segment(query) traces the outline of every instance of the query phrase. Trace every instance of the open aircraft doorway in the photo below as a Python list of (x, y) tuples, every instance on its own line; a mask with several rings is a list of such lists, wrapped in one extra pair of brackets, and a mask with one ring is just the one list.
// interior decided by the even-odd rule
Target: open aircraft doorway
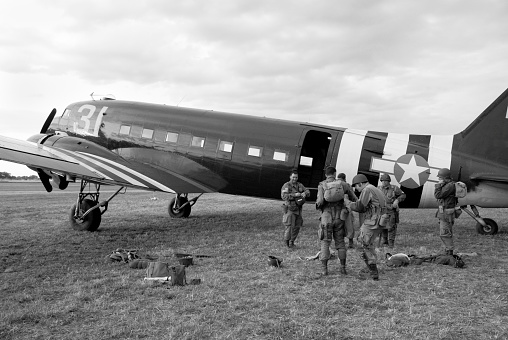
[(310, 130), (306, 132), (304, 140), (302, 144), (298, 169), (299, 177), (299, 181), (306, 187), (311, 189), (314, 188), (311, 192), (310, 200), (315, 201), (317, 194), (318, 183), (324, 179), (324, 171), (326, 164), (330, 142), (332, 137), (330, 133), (314, 130)]

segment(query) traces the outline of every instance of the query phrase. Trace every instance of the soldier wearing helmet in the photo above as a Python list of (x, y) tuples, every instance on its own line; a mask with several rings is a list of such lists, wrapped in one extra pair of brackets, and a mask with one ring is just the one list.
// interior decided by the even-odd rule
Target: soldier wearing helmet
[(386, 199), (382, 192), (376, 187), (370, 184), (366, 176), (362, 174), (358, 174), (352, 179), (352, 184), (355, 189), (360, 192), (360, 196), (356, 202), (352, 202), (345, 198), (345, 206), (349, 209), (360, 213), (364, 213), (364, 220), (361, 226), (359, 238), (363, 248), (363, 252), (362, 256), (368, 268), (361, 272), (363, 279), (365, 274), (369, 273), (373, 280), (378, 280), (379, 276), (377, 266), (377, 258), (374, 247), (374, 242), (380, 235), (383, 228), (379, 223), (381, 215), (386, 212)]
[(290, 248), (294, 247), (294, 243), (299, 233), (300, 228), (303, 224), (302, 211), (303, 203), (305, 202), (305, 198), (310, 196), (310, 191), (304, 187), (302, 183), (298, 182), (298, 174), (296, 170), (293, 170), (290, 175), (290, 180), (283, 185), (281, 189), (281, 197), (284, 201), (283, 208), (283, 223), (285, 228), (284, 239), (286, 246)]
[(336, 179), (336, 169), (330, 166), (325, 169), (326, 179), (319, 183), (316, 204), (316, 208), (321, 210), (320, 226), (318, 232), (321, 246), (319, 256), (321, 263), (322, 275), (328, 275), (328, 261), (330, 257), (330, 252), (329, 248), (333, 238), (341, 265), (340, 273), (346, 275), (346, 255), (347, 253), (344, 240), (345, 234), (345, 221), (340, 217), (344, 209), (344, 199), (349, 196), (349, 198), (355, 201), (356, 197), (350, 186), (341, 179)]
[(389, 248), (393, 248), (396, 236), (398, 223), (399, 223), (399, 203), (403, 201), (406, 197), (405, 193), (396, 185), (390, 184), (392, 178), (387, 174), (382, 174), (380, 177), (381, 185), (377, 187), (382, 191), (385, 196), (386, 200), (386, 206), (387, 210), (386, 212), (388, 217), (386, 227), (382, 232), (382, 241), (383, 245), (388, 245)]
[(444, 168), (439, 170), (438, 175), (439, 182), (435, 186), (434, 195), (438, 202), (438, 210), (435, 216), (439, 219), (440, 233), (440, 237), (445, 248), (446, 254), (453, 255), (454, 244), (453, 243), (453, 228), (455, 216), (455, 207), (457, 203), (457, 199), (455, 196), (455, 183), (452, 179), (450, 169)]

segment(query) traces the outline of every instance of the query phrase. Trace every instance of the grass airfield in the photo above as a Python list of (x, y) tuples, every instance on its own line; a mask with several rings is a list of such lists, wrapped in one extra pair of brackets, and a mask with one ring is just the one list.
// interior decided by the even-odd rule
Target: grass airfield
[[(304, 225), (294, 250), (285, 249), (282, 241), (281, 202), (217, 194), (207, 194), (200, 197), (188, 219), (171, 219), (166, 212), (171, 195), (129, 190), (111, 201), (97, 233), (73, 231), (68, 225), (69, 211), (77, 197), (77, 186), (47, 194), (40, 183), (0, 183), (0, 339), (379, 339), (508, 339), (508, 218), (505, 209), (479, 209), (482, 216), (497, 220), (501, 232), (493, 237), (476, 234), (474, 221), (464, 213), (455, 223), (456, 252), (475, 253), (479, 256), (465, 256), (466, 268), (460, 269), (428, 263), (402, 268), (389, 268), (381, 261), (379, 282), (357, 279), (357, 272), (364, 267), (358, 250), (348, 250), (348, 276), (338, 274), (338, 260), (331, 261), (329, 277), (319, 277), (319, 262), (299, 259), (316, 254), (319, 248), (316, 234), (319, 215), (311, 203), (304, 206)], [(138, 249), (139, 255), (149, 255), (177, 265), (174, 252), (211, 255), (211, 258), (194, 258), (195, 265), (187, 268), (187, 279), (200, 278), (202, 284), (171, 288), (166, 284), (143, 281), (144, 271), (131, 269), (126, 263), (111, 262), (105, 257), (117, 248)], [(433, 210), (403, 210), (395, 252), (429, 255), (442, 251)], [(268, 254), (283, 258), (282, 268), (269, 267)], [(101, 200), (114, 193), (114, 188), (103, 187)], [(384, 258), (385, 249), (379, 249), (380, 259)]]

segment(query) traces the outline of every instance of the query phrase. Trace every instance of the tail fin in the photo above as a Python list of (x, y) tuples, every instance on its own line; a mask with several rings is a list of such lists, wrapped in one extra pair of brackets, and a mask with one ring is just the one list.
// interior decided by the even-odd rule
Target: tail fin
[(457, 149), (471, 156), (480, 156), (492, 162), (508, 165), (508, 154), (507, 150), (508, 142), (508, 88), (463, 131), (455, 136), (453, 144), (457, 143)]

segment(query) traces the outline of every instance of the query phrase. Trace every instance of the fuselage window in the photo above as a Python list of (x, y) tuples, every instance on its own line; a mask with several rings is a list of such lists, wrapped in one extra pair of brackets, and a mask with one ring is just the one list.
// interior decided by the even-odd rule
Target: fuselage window
[(154, 138), (153, 137), (154, 130), (150, 129), (145, 129), (147, 128), (143, 129), (142, 134), (142, 138), (150, 139)]
[(232, 152), (233, 144), (232, 142), (222, 141), (220, 141), (219, 148), (220, 151), (222, 151), (230, 153)]
[(191, 142), (191, 146), (193, 147), (197, 147), (204, 148), (205, 138), (193, 136)]
[(253, 146), (249, 146), (248, 153), (249, 156), (257, 157), (261, 157), (263, 148), (261, 147)]
[(167, 132), (166, 138), (166, 142), (173, 143), (177, 143), (178, 139), (178, 133)]
[(120, 129), (119, 134), (128, 135), (130, 134), (130, 129), (132, 128), (128, 125), (121, 125)]
[(139, 138), (141, 137), (143, 128), (140, 126), (134, 125), (131, 127), (130, 136), (137, 138)]
[(312, 166), (313, 158), (304, 156), (301, 156), (300, 159), (300, 165), (307, 166)]
[(286, 162), (288, 158), (288, 154), (286, 152), (282, 151), (276, 151), (278, 150), (274, 151), (274, 155), (273, 158), (274, 160)]

